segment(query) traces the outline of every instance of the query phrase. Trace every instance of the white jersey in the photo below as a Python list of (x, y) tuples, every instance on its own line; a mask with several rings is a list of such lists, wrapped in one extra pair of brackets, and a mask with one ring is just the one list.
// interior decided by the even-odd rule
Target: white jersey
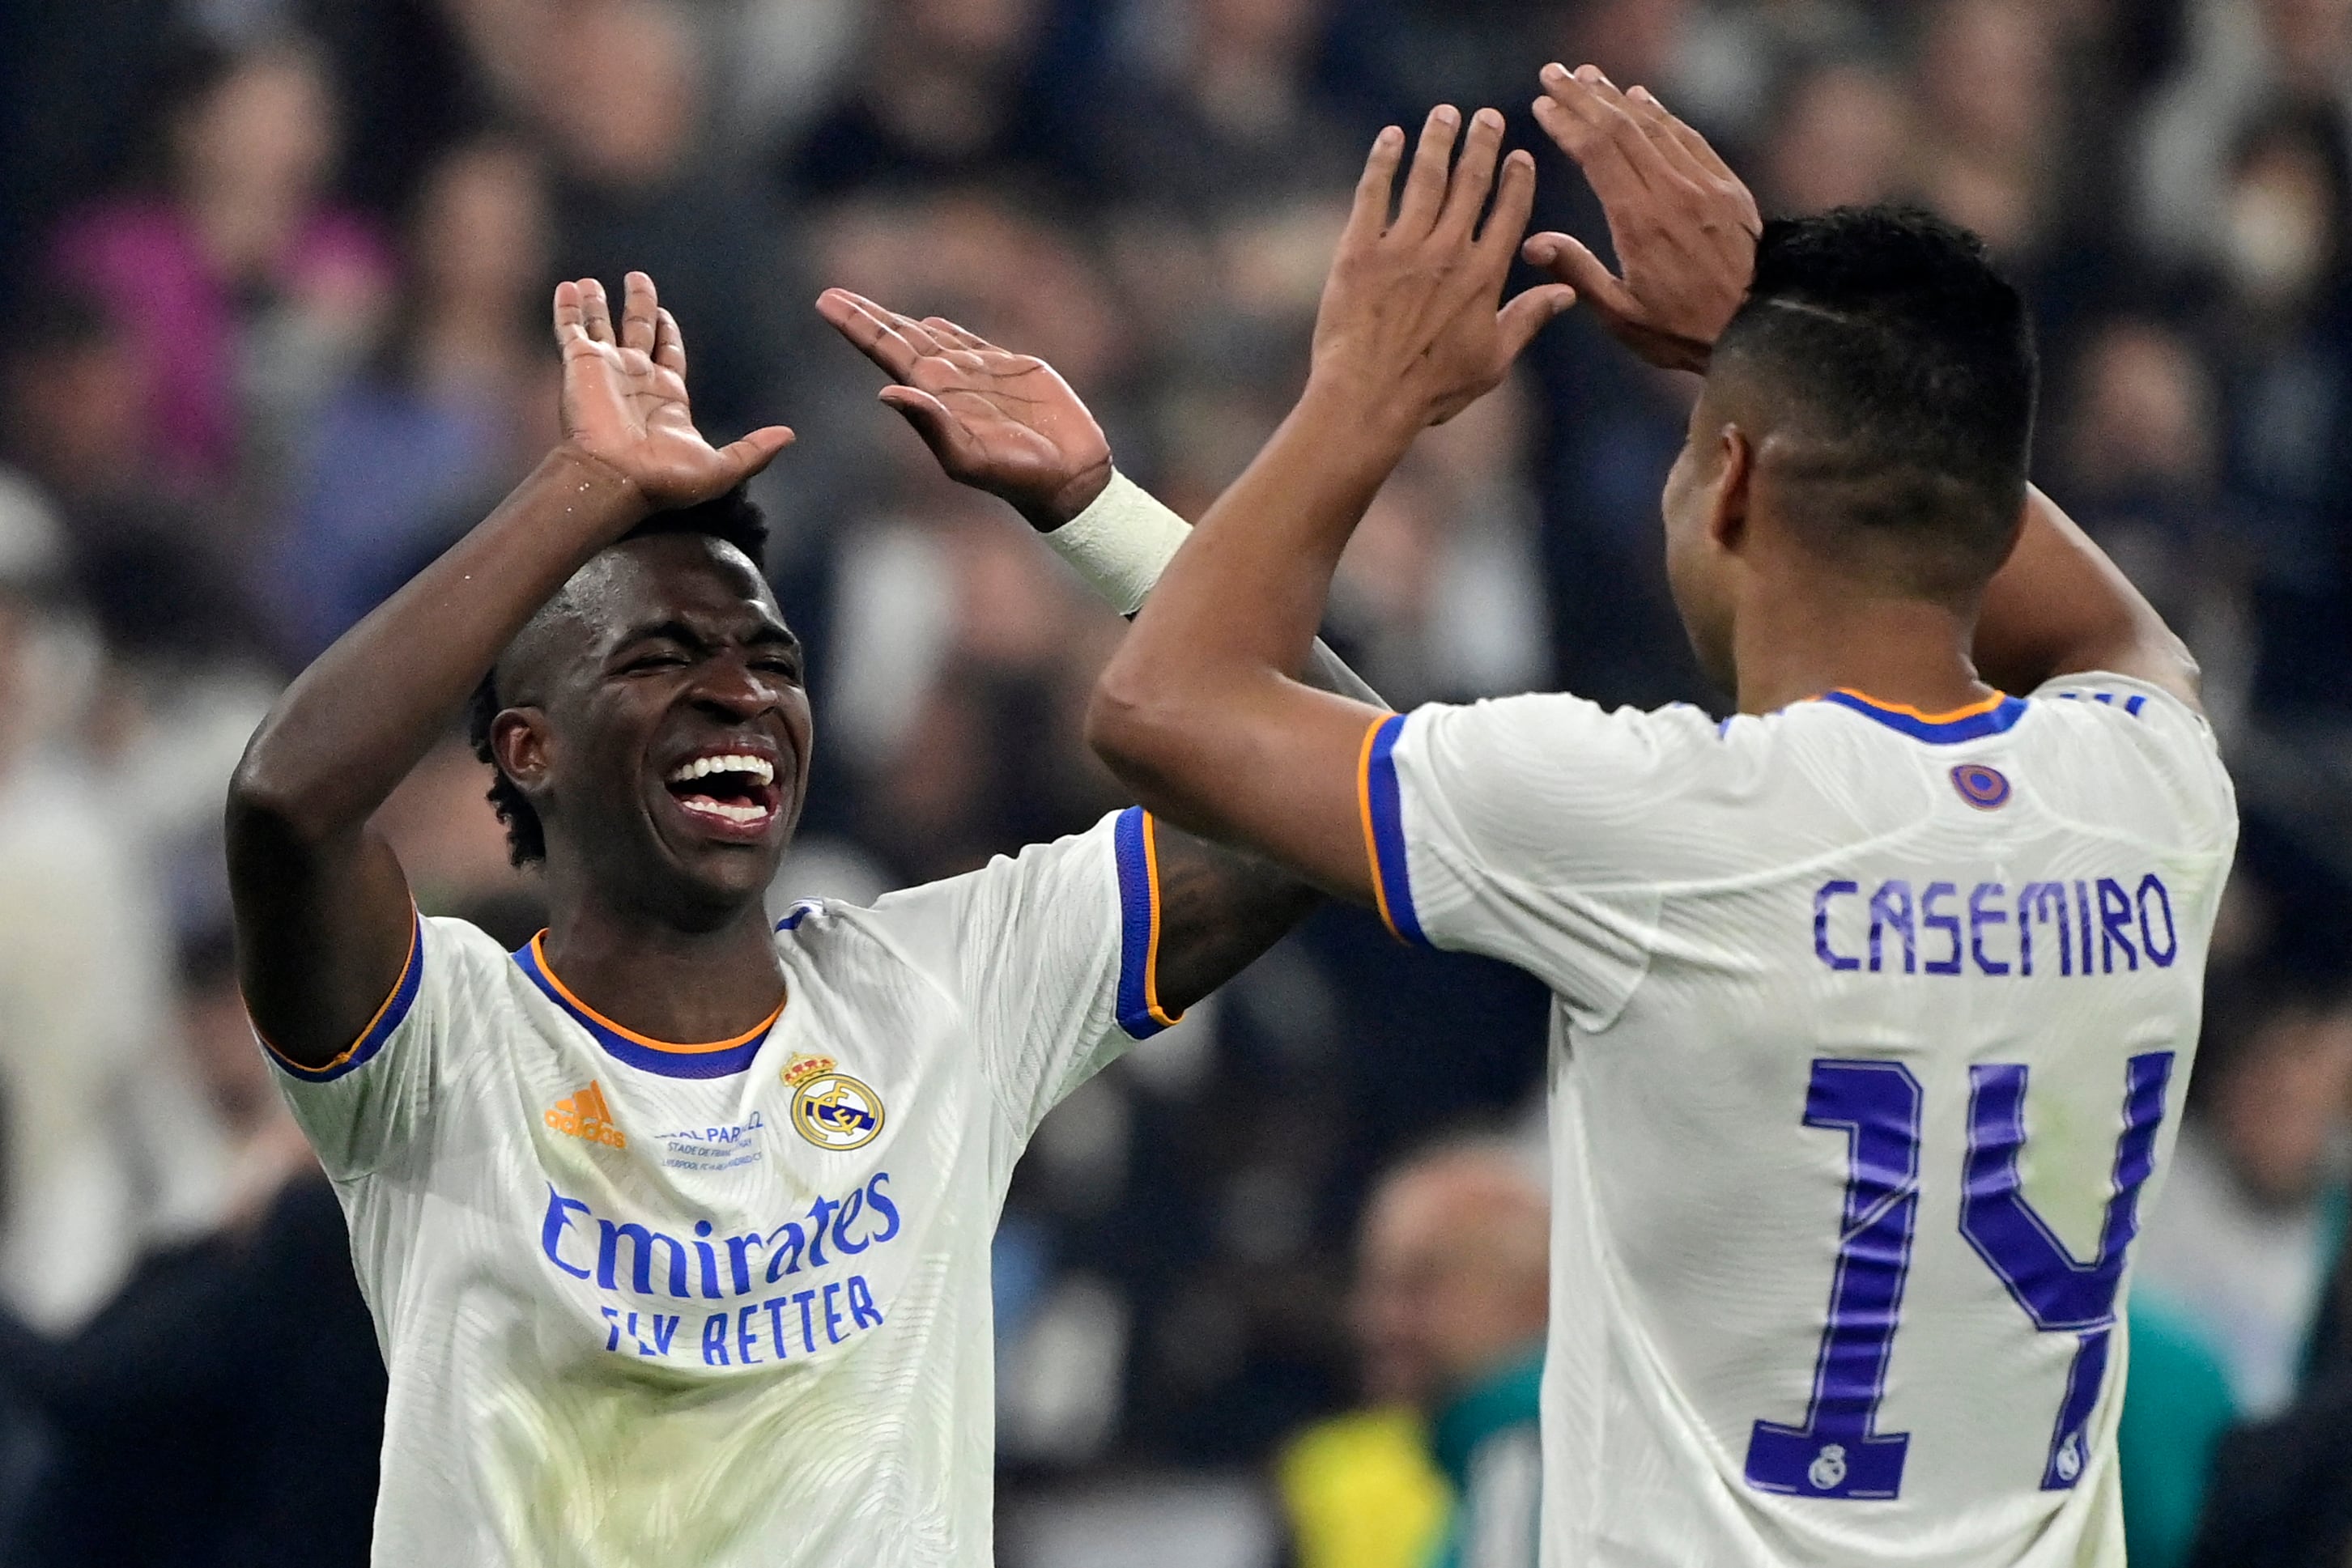
[(339, 1189), (391, 1376), (373, 1556), (378, 1564), (677, 1564), (684, 1568), (888, 1568), (990, 1564), (993, 1431), (990, 1247), (1013, 1164), (1047, 1109), (1126, 1047), (1170, 1020), (1156, 1002), (1157, 873), (1150, 819), (1129, 810), (1083, 833), (862, 908), (798, 905), (776, 931), (788, 998), (770, 1023), (737, 1040), (679, 1047), (636, 1036), (574, 998), (535, 943), (514, 956), (460, 921), (423, 919), (403, 980), (365, 1037), (327, 1070), (287, 1068), (289, 1098)]
[(1708, 1564), (2123, 1564), (2115, 1436), (2126, 1355), (2122, 1313), (2131, 1241), (2168, 1157), (2199, 1029), (2201, 969), (2237, 831), (2232, 791), (2205, 723), (2175, 698), (2135, 680), (2095, 674), (1932, 716), (1845, 693), (1718, 725), (1694, 708), (1611, 712), (1562, 695), (1424, 708), (1369, 733), (1361, 774), (1365, 827), (1384, 914), (1401, 936), (1506, 958), (1556, 992), (1551, 1063), (1554, 1192), (1552, 1314), (1543, 1406), (1546, 1568)]

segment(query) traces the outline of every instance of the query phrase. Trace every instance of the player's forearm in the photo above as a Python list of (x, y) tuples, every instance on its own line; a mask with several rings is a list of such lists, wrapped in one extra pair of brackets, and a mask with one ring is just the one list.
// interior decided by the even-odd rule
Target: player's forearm
[(590, 556), (642, 519), (647, 508), (637, 488), (595, 461), (558, 447), (484, 521), (321, 654), (283, 694), (249, 744), (231, 787), (231, 831), (263, 821), (301, 841), (318, 841), (357, 829), (383, 802), (446, 728), (451, 716), (521, 626)]
[[(1134, 788), (1179, 797), (1157, 802), (1197, 821), (1203, 816), (1187, 806), (1213, 795), (1223, 744), (1258, 716), (1277, 723), (1283, 686), (1305, 679), (1338, 560), (1364, 511), (1408, 446), (1412, 434), (1368, 401), (1312, 387), (1257, 458), (1214, 505), (1168, 568), (1100, 681), (1089, 714), (1089, 737), (1108, 765)], [(1318, 680), (1314, 684), (1377, 703), (1371, 694)]]
[[(1087, 494), (1077, 511), (1040, 533), (1100, 598), (1130, 620), (1153, 591), (1191, 531), (1190, 526), (1145, 489), (1112, 470)], [(1299, 678), (1307, 685), (1368, 704), (1381, 705), (1381, 696), (1318, 637), (1309, 650)]]
[(2195, 662), (2157, 612), (2098, 546), (2038, 488), (2030, 488), (2022, 530), (2011, 557), (1987, 587), (1973, 651), (1981, 676), (2002, 690), (2025, 691), (2062, 675), (2100, 669), (2146, 679), (2195, 701), (2197, 679)]

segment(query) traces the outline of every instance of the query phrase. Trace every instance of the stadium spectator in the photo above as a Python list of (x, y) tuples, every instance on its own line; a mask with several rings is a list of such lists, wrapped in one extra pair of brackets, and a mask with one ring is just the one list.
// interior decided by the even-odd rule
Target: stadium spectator
[(111, 1294), (148, 1240), (194, 1228), (215, 1201), (220, 1168), (216, 1138), (170, 1037), (167, 933), (149, 873), (106, 809), (95, 776), (73, 744), (85, 720), (94, 650), (88, 625), (58, 608), (53, 593), (60, 565), (54, 525), (31, 488), (12, 476), (0, 485), (0, 1305), (44, 1332), (74, 1330)]
[(1345, 185), (1354, 140), (1340, 130), (1336, 107), (1319, 89), (1312, 69), (1327, 21), (1328, 0), (1185, 0), (1161, 8), (1163, 28), (1155, 58), (1147, 55), (1092, 89), (1093, 115), (1076, 151), (1088, 187), (1100, 191), (1144, 191), (1183, 212), (1229, 220), (1242, 209), (1271, 207), (1303, 191), (1324, 195)]
[(161, 167), (152, 189), (103, 198), (66, 219), (53, 246), (58, 275), (96, 295), (125, 330), (142, 379), (145, 417), (140, 450), (175, 487), (220, 493), (283, 454), (318, 395), (361, 349), (386, 298), (390, 264), (373, 225), (327, 198), (337, 153), (336, 105), (318, 54), (297, 42), (274, 42), (240, 51), (192, 47), (162, 109)]
[(2207, 309), (2225, 397), (2221, 440), (2225, 484), (2260, 567), (2257, 599), (2263, 635), (2256, 699), (2278, 711), (2343, 711), (2346, 703), (2335, 676), (2351, 645), (2341, 619), (2322, 610), (2341, 602), (2352, 582), (2346, 558), (2347, 524), (2352, 517), (2352, 476), (2340, 458), (2352, 428), (2352, 286), (2346, 274), (2352, 213), (2352, 170), (2343, 119), (2334, 113), (2283, 110), (2249, 129), (2231, 162), (2217, 229), (2222, 236), (2219, 287)]
[(1895, 196), (1903, 187), (1912, 109), (1899, 80), (1874, 64), (1860, 58), (1839, 58), (1798, 72), (1788, 84), (1759, 157), (1760, 199), (1778, 214), (1816, 212), (1841, 205), (1864, 205)]
[(552, 393), (536, 319), (550, 272), (547, 201), (538, 160), (526, 147), (504, 138), (486, 138), (453, 147), (426, 174), (409, 228), (407, 280), (371, 365), (324, 404), (268, 579), (280, 587), (274, 606), (289, 630), (285, 653), (309, 658), (379, 601), (483, 509), (483, 497), (502, 493), (544, 444)]
[(661, 0), (578, 0), (542, 30), (528, 67), (528, 115), (543, 130), (553, 162), (554, 266), (559, 276), (617, 277), (632, 267), (659, 276), (679, 319), (730, 323), (725, 332), (706, 332), (697, 344), (697, 414), (714, 431), (736, 434), (773, 413), (782, 376), (781, 311), (800, 296), (776, 206), (746, 166), (743, 151), (712, 142), (705, 83), (708, 66), (682, 14)]
[(1040, 0), (903, 0), (887, 6), (869, 29), (846, 89), (779, 157), (777, 173), (792, 194), (822, 200), (878, 186), (922, 188), (988, 179), (1042, 154), (1026, 78), (1045, 7)]
[[(1370, 1412), (1312, 1429), (1286, 1449), (1279, 1469), (1305, 1568), (1372, 1568), (1376, 1558), (1347, 1542), (1382, 1543), (1391, 1563), (1435, 1568), (1504, 1568), (1535, 1563), (1539, 1479), (1536, 1429), (1548, 1298), (1548, 1205), (1538, 1163), (1520, 1148), (1495, 1142), (1458, 1141), (1432, 1147), (1391, 1171), (1376, 1188), (1363, 1220), (1354, 1316)], [(1398, 1453), (1393, 1410), (1418, 1414), (1427, 1465), (1444, 1479), (1448, 1518), (1433, 1542), (1415, 1469)], [(1368, 1497), (1367, 1474), (1391, 1483), (1391, 1496)]]
[(227, 932), (199, 937), (183, 956), (181, 1019), (197, 1071), (236, 1147), (234, 1178), (215, 1230), (151, 1253), (86, 1327), (46, 1341), (10, 1321), (0, 1324), (0, 1381), (41, 1413), (47, 1453), (17, 1536), (0, 1540), (0, 1555), (26, 1568), (131, 1562), (159, 1568), (355, 1568), (368, 1561), (384, 1379), (373, 1333), (354, 1280), (341, 1209), (256, 1052), (236, 986)]
[(2252, 1562), (2284, 1568), (2337, 1568), (2352, 1550), (2352, 1251), (2340, 1256), (2314, 1340), (2309, 1375), (2302, 1395), (2283, 1414), (2229, 1434), (2214, 1461), (2191, 1559), (2192, 1568), (2231, 1568)]
[(2138, 1259), (2137, 1293), (2188, 1315), (2225, 1371), (2239, 1412), (2250, 1420), (2273, 1416), (2294, 1399), (2327, 1278), (2345, 1238), (2347, 1197), (2339, 1150), (2352, 1103), (2352, 1011), (2336, 991), (2271, 975), (2243, 979), (2242, 993), (2215, 996), (2192, 1086), (2194, 1114), (2184, 1124), (2163, 1202), (2147, 1222)]
[[(497, 369), (543, 356), (535, 327), (511, 338), (489, 307), (555, 256), (615, 280), (650, 265), (695, 342), (706, 411), (733, 384), (803, 441), (761, 498), (773, 518), (770, 573), (810, 644), (830, 752), (779, 890), (861, 898), (1086, 813), (1102, 785), (1068, 723), (1109, 632), (1007, 526), (950, 497), (813, 317), (803, 277), (939, 310), (1052, 359), (1109, 427), (1122, 466), (1197, 516), (1278, 419), (1306, 347), (1353, 161), (1380, 121), (1429, 103), (1522, 109), (1543, 60), (1598, 58), (1622, 83), (1646, 82), (1784, 212), (1892, 192), (2020, 197), (2052, 373), (2038, 472), (2187, 632), (2249, 818), (2231, 946), (2257, 970), (2346, 972), (2352, 695), (2352, 255), (2346, 246), (2348, 0), (124, 0), (0, 9), (0, 266), (20, 287), (0, 347), (0, 458), (28, 476), (47, 542), (10, 639), (40, 670), (39, 737), (0, 764), (0, 998), (54, 994), (89, 1013), (162, 990), (162, 927), (200, 932), (220, 917), (217, 788), (310, 627), (261, 588), (340, 622), (434, 544), (446, 493), (497, 467), (507, 431), (553, 417), (542, 388)], [(1343, 1260), (1370, 1175), (1463, 1113), (1500, 1114), (1530, 1087), (1542, 1058), (1539, 998), (1492, 967), (1398, 950), (1368, 920), (1319, 917), (1164, 1043), (1041, 1129), (1001, 1258), (1006, 1494), (1167, 1466), (1254, 1474), (1276, 1438), (1349, 1398)], [(1342, 633), (1383, 682), (1451, 695), (1563, 683), (1611, 701), (1716, 700), (1692, 667), (1657, 571), (1657, 490), (1688, 390), (1606, 349), (1580, 310), (1546, 330), (1509, 428), (1435, 431), (1367, 525)], [(2179, 1562), (2230, 1395), (2198, 1320), (2151, 1286), (2136, 1300), (2125, 1502), (2135, 1563)], [(441, 909), (531, 928), (528, 886), (499, 864), (477, 763), (438, 752), (398, 800), (407, 853)], [(2264, 1506), (2341, 1556), (2324, 1503), (2352, 1469), (2329, 1469), (2330, 1375), (2317, 1366), (2284, 1425), (2232, 1446), (2207, 1561), (2265, 1561), (2245, 1484), (2267, 1473)], [(206, 1207), (129, 1172), (65, 1179), (72, 1203), (110, 1218), (79, 1255), (93, 1282), (124, 1270), (169, 1216)], [(400, 301), (454, 285), (481, 319), (397, 360), (370, 354)], [(1545, 225), (1607, 250), (1580, 176), (1538, 144)], [(8, 1062), (47, 1060), (0, 998), (0, 1084)], [(158, 1160), (209, 1113), (184, 1083)], [(2197, 1202), (2188, 1178), (2145, 1214), (2153, 1236)], [(2305, 1129), (2330, 1113), (2297, 1092), (2276, 1119)]]
[(2211, 219), (2229, 205), (2230, 167), (2253, 123), (2284, 109), (2319, 110), (2340, 120), (2352, 113), (2352, 6), (2340, 0), (2211, 0), (2187, 7), (2188, 34), (2178, 67), (2147, 104), (2137, 169), (2139, 239), (2158, 259), (2176, 264), (2219, 260), (2232, 241)]
[(2051, 467), (2075, 516), (2199, 651), (2208, 714), (2226, 728), (2244, 713), (2252, 653), (2250, 595), (2255, 554), (2222, 492), (2213, 379), (2189, 336), (2163, 320), (2135, 315), (2114, 318), (2087, 329), (2055, 416)]

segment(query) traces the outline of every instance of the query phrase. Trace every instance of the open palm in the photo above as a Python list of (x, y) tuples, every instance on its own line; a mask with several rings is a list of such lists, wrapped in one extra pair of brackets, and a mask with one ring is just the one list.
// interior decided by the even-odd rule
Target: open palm
[(834, 287), (819, 298), (818, 311), (897, 383), (882, 390), (881, 400), (908, 418), (950, 478), (1006, 499), (1041, 530), (1056, 528), (1086, 507), (1108, 485), (1112, 466), (1108, 444), (1099, 425), (1068, 384), (1043, 360), (1001, 349), (940, 317), (913, 319), (846, 290)]
[(630, 481), (655, 510), (689, 506), (719, 496), (762, 469), (793, 437), (782, 425), (761, 429), (722, 448), (713, 448), (694, 426), (686, 381), (687, 361), (681, 335), (671, 312), (660, 307), (653, 280), (641, 271), (626, 277), (624, 313), (617, 338), (603, 284), (593, 278), (560, 283), (554, 294), (554, 328), (563, 360), (562, 417), (565, 437), (573, 446)]

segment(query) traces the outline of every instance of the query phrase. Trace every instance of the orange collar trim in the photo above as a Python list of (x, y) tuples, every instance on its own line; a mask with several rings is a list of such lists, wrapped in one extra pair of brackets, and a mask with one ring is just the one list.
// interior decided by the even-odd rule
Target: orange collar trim
[(548, 961), (543, 946), (544, 929), (533, 937), (530, 946), (539, 971), (565, 1003), (597, 1026), (643, 1048), (673, 1054), (704, 1054), (738, 1050), (761, 1038), (774, 1026), (785, 1009), (789, 998), (755, 1027), (730, 1039), (700, 1043), (678, 1043), (660, 1040), (624, 1027), (584, 1002), (561, 980)]

